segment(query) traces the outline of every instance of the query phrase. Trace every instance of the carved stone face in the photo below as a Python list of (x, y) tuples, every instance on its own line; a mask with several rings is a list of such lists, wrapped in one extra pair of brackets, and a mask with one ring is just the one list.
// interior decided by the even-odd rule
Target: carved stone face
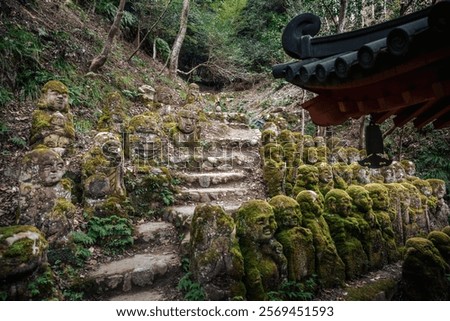
[(333, 179), (333, 173), (331, 165), (330, 165), (326, 163), (320, 163), (318, 167), (319, 171), (319, 181), (323, 183), (328, 183), (332, 181)]
[(48, 153), (42, 157), (42, 161), (39, 165), (39, 169), (38, 176), (41, 183), (45, 186), (52, 186), (57, 184), (62, 178), (65, 173), (65, 168), (63, 160), (59, 157), (52, 153)]
[(46, 93), (44, 97), (44, 101), (49, 109), (55, 110), (57, 111), (61, 111), (65, 110), (68, 104), (68, 94), (59, 92), (51, 89), (49, 89)]
[(369, 211), (372, 207), (373, 206), (373, 202), (371, 198), (370, 197), (369, 192), (365, 191), (361, 191), (354, 195), (353, 198), (353, 202), (357, 207), (359, 209), (365, 212)]
[(387, 210), (389, 205), (389, 197), (387, 189), (385, 187), (384, 189), (382, 185), (378, 188), (374, 188), (370, 190), (369, 191), (370, 196), (373, 201), (373, 206), (374, 210)]
[(296, 184), (300, 186), (313, 185), (317, 185), (319, 182), (318, 172), (317, 168), (311, 165), (303, 165), (299, 167), (297, 176), (296, 180)]
[(402, 163), (403, 167), (405, 171), (406, 175), (410, 176), (414, 176), (416, 171), (415, 166), (415, 164), (411, 161), (405, 161), (403, 162)]
[(370, 181), (370, 173), (368, 169), (369, 168), (363, 167), (362, 166), (357, 170), (356, 175), (356, 179), (358, 183), (363, 184), (368, 184)]
[(196, 128), (196, 124), (197, 118), (195, 114), (193, 113), (181, 113), (178, 118), (178, 127), (181, 132), (185, 134), (190, 134), (194, 132)]
[(394, 172), (394, 168), (391, 166), (386, 166), (388, 167), (384, 167), (382, 171), (382, 174), (384, 178), (384, 182), (387, 183), (391, 183), (396, 182), (396, 177)]
[(273, 236), (277, 227), (274, 214), (270, 214), (265, 212), (262, 212), (255, 215), (252, 219), (250, 223), (252, 229), (255, 236), (256, 240), (261, 241), (266, 241), (270, 240)]
[(117, 164), (122, 162), (122, 149), (120, 141), (114, 140), (110, 140), (108, 141), (102, 145), (102, 151), (104, 155), (108, 160), (114, 164)]
[(316, 148), (309, 148), (308, 151), (308, 156), (307, 158), (308, 164), (314, 164), (318, 162), (318, 153)]

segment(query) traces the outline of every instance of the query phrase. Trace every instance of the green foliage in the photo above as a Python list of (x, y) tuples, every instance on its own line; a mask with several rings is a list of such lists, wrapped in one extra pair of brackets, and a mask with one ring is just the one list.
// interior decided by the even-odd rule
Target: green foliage
[(133, 227), (129, 220), (115, 215), (107, 217), (92, 217), (88, 223), (88, 227), (87, 236), (108, 253), (120, 253), (133, 243)]
[(3, 291), (0, 291), (0, 301), (6, 301), (8, 297), (7, 293)]
[(278, 291), (272, 291), (268, 293), (269, 299), (273, 301), (295, 301), (312, 300), (317, 289), (316, 276), (313, 276), (302, 283), (291, 281), (286, 281), (282, 283)]
[(188, 272), (181, 278), (178, 284), (177, 288), (183, 292), (185, 300), (192, 301), (201, 301), (205, 300), (206, 296), (204, 291), (200, 284), (198, 282), (194, 282), (191, 278), (192, 274)]
[(51, 289), (55, 289), (55, 281), (51, 269), (47, 268), (44, 273), (40, 275), (28, 284), (27, 288), (30, 293), (31, 297), (40, 299), (45, 298), (52, 298), (53, 293), (52, 293)]
[(27, 141), (22, 138), (17, 136), (14, 136), (12, 137), (8, 140), (16, 146), (20, 148), (25, 148), (27, 145)]
[(9, 103), (9, 102), (13, 100), (13, 94), (10, 90), (6, 89), (8, 88), (0, 87), (0, 107), (2, 107)]
[(93, 122), (88, 119), (79, 119), (74, 122), (74, 127), (76, 132), (81, 134), (88, 133), (93, 127)]

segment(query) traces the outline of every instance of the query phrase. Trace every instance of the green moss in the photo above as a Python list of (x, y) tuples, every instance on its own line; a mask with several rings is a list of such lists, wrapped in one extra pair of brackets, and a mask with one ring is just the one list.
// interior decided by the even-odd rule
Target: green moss
[(428, 238), (438, 250), (443, 258), (446, 262), (446, 263), (450, 265), (450, 236), (443, 232), (439, 231), (433, 231), (428, 234)]
[(52, 81), (48, 81), (42, 88), (42, 93), (46, 93), (50, 90), (52, 90), (62, 94), (67, 94), (69, 93), (68, 89), (62, 82), (54, 80), (50, 80)]
[(383, 298), (389, 298), (396, 292), (398, 285), (398, 280), (392, 279), (381, 279), (356, 287), (348, 287), (344, 290), (348, 293), (345, 297), (345, 301), (368, 301), (379, 300), (380, 293), (384, 293)]
[(449, 236), (450, 236), (450, 226), (447, 226), (443, 228), (442, 231), (443, 232)]

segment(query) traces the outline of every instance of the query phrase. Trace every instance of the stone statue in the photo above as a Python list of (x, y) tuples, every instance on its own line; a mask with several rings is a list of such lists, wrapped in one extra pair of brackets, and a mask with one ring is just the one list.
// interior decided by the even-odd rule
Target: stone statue
[(19, 190), (20, 190), (18, 223), (22, 225), (31, 225), (37, 227), (45, 234), (48, 241), (53, 245), (64, 244), (67, 240), (67, 236), (72, 229), (72, 222), (75, 211), (75, 207), (71, 202), (71, 191), (72, 185), (71, 181), (67, 179), (62, 179), (66, 171), (64, 162), (58, 153), (48, 148), (43, 146), (26, 153), (22, 160), (21, 169), (19, 180)]
[(121, 136), (124, 132), (125, 133), (128, 117), (125, 111), (125, 104), (124, 100), (122, 96), (119, 92), (112, 92), (107, 94), (105, 98), (105, 102), (102, 109), (102, 114), (99, 118), (97, 125), (97, 130), (101, 132), (111, 132)]
[(318, 193), (322, 197), (324, 196), (320, 193), (319, 184), (319, 173), (318, 168), (312, 165), (301, 165), (297, 170), (297, 176), (295, 186), (294, 186), (292, 195), (295, 196), (300, 192), (304, 190), (312, 190)]
[(303, 190), (297, 195), (296, 200), (300, 206), (300, 209), (303, 216), (303, 226), (311, 231), (313, 235), (313, 242), (315, 250), (315, 259), (316, 265), (315, 270), (321, 283), (325, 287), (332, 287), (342, 285), (345, 278), (345, 266), (338, 254), (334, 243), (331, 237), (328, 225), (323, 215), (324, 208), (323, 197), (315, 192), (310, 190)]
[(275, 237), (283, 246), (283, 252), (287, 259), (288, 275), (288, 280), (300, 282), (304, 281), (315, 273), (315, 254), (312, 234), (310, 230), (302, 227), (302, 217), (299, 205), (294, 199), (283, 195), (279, 195), (272, 198), (268, 203), (273, 207), (278, 228)]
[(328, 224), (330, 230), (330, 234), (335, 244), (338, 253), (345, 265), (345, 273), (347, 279), (353, 279), (362, 275), (368, 271), (368, 259), (361, 243), (358, 238), (360, 231), (358, 220), (350, 216), (352, 205), (352, 198), (343, 190), (333, 189), (325, 195), (325, 210), (324, 217)]
[(370, 183), (370, 172), (368, 167), (362, 166), (357, 163), (353, 163), (349, 166), (352, 171), (352, 184), (360, 185), (364, 185)]
[(163, 147), (162, 133), (158, 125), (160, 121), (159, 117), (152, 113), (151, 113), (134, 116), (130, 121), (127, 130), (129, 137), (129, 141), (125, 149), (134, 166), (139, 168), (146, 167), (159, 166), (165, 162), (167, 152)]
[(96, 216), (107, 216), (113, 213), (103, 213), (103, 209), (110, 202), (120, 203), (125, 200), (126, 192), (124, 184), (123, 152), (119, 137), (109, 132), (101, 132), (95, 136), (93, 146), (83, 158), (82, 173), (82, 178), (84, 190), (84, 200), (87, 206), (87, 209), (92, 208)]
[[(58, 289), (53, 285), (57, 283), (47, 262), (47, 250), (49, 245), (42, 232), (34, 226), (24, 225), (13, 225), (15, 226), (0, 227), (0, 293), (2, 293), (2, 300), (16, 301), (39, 300), (61, 300), (62, 296)], [(48, 282), (38, 282), (43, 279)], [(34, 284), (33, 288), (29, 285)]]
[(244, 260), (241, 253), (236, 235), (236, 227), (232, 218), (218, 205), (204, 204), (196, 206), (191, 224), (190, 253), (190, 271), (192, 272), (194, 279), (200, 283), (206, 294), (206, 300), (224, 300), (236, 298), (245, 298), (245, 286), (242, 280), (244, 275)]
[(236, 214), (237, 233), (242, 254), (244, 258), (244, 268), (245, 272), (244, 281), (247, 288), (247, 300), (266, 300), (268, 292), (277, 290), (281, 284), (287, 277), (287, 260), (283, 253), (283, 247), (274, 237), (277, 226), (272, 207), (265, 200), (250, 200), (241, 205)]
[(342, 162), (337, 162), (332, 165), (333, 172), (334, 186), (336, 188), (345, 190), (352, 182), (353, 176), (352, 168), (347, 164)]
[(62, 156), (69, 152), (70, 144), (75, 140), (75, 132), (73, 122), (73, 116), (70, 112), (68, 103), (69, 95), (67, 87), (59, 81), (52, 80), (46, 83), (43, 87), (41, 92), (41, 96), (37, 104), (37, 108), (32, 115), (32, 122), (30, 142), (32, 147), (40, 145), (44, 145), (52, 149)]
[(399, 256), (395, 240), (395, 235), (393, 229), (391, 217), (395, 217), (395, 213), (389, 205), (389, 196), (388, 189), (384, 185), (376, 183), (371, 183), (364, 186), (368, 191), (373, 203), (373, 209), (381, 230), (383, 238), (383, 265), (395, 262), (398, 260)]
[(405, 180), (409, 181), (407, 182), (411, 182), (419, 177), (416, 176), (416, 168), (414, 162), (413, 162), (409, 160), (402, 160), (401, 163), (402, 167), (403, 166), (405, 174)]
[(402, 298), (406, 300), (432, 300), (430, 301), (448, 300), (448, 282), (446, 279), (446, 274), (449, 269), (449, 267), (440, 254), (439, 250), (434, 246), (433, 242), (425, 238), (419, 237), (414, 237), (407, 240), (405, 247), (406, 247), (405, 258), (402, 267), (402, 278), (400, 284), (400, 294)]
[(359, 232), (357, 237), (361, 242), (368, 259), (368, 266), (369, 270), (377, 270), (382, 268), (384, 263), (383, 260), (383, 238), (380, 226), (374, 213), (372, 208), (373, 202), (367, 190), (363, 186), (355, 185), (350, 185), (346, 191), (353, 201), (352, 204), (352, 208), (350, 216), (358, 222)]
[(426, 204), (421, 203), (426, 200), (425, 199), (417, 187), (409, 183), (405, 182), (400, 184), (407, 189), (409, 194), (409, 203), (408, 214), (407, 219), (404, 219), (405, 223), (404, 228), (405, 240), (412, 237), (419, 236), (425, 236), (428, 232), (425, 228), (427, 220), (426, 217)]
[(326, 195), (327, 192), (334, 188), (333, 170), (331, 165), (325, 162), (321, 162), (315, 165), (318, 169), (319, 185), (319, 189), (322, 194), (322, 195)]
[(198, 111), (192, 108), (192, 109), (185, 107), (177, 112), (177, 126), (172, 132), (172, 138), (176, 146), (197, 146), (200, 142), (200, 128), (197, 123), (198, 121)]
[(273, 143), (269, 143), (263, 147), (264, 152), (264, 156), (263, 177), (267, 187), (267, 193), (268, 197), (272, 197), (281, 194), (285, 194), (285, 184), (286, 164), (283, 160), (283, 149), (281, 145)]
[(380, 170), (381, 174), (383, 177), (383, 182), (386, 183), (394, 183), (398, 180), (396, 180), (395, 170), (393, 164), (391, 164), (391, 165), (383, 167)]
[(352, 147), (348, 147), (346, 150), (347, 154), (347, 158), (348, 162), (349, 165), (357, 163), (361, 158), (360, 155), (360, 151), (356, 148)]
[(436, 200), (436, 204), (430, 208), (430, 217), (429, 215), (430, 223), (430, 230), (442, 230), (445, 226), (449, 225), (449, 220), (448, 218), (450, 214), (450, 209), (446, 202), (445, 203), (444, 197), (446, 193), (446, 188), (445, 181), (437, 179), (429, 179), (427, 180), (432, 188), (432, 194)]

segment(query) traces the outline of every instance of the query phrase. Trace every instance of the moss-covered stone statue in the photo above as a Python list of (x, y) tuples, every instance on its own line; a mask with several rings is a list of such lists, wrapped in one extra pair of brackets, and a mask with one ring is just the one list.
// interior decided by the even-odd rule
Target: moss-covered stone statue
[(224, 300), (236, 298), (245, 298), (245, 287), (243, 282), (244, 272), (244, 260), (241, 253), (236, 235), (236, 226), (231, 216), (227, 215), (219, 205), (203, 204), (197, 206), (194, 212), (191, 225), (190, 254), (190, 270), (195, 280), (199, 282), (204, 290), (208, 300)]
[(392, 165), (382, 167), (380, 170), (381, 175), (383, 176), (383, 182), (387, 184), (389, 183), (393, 183), (397, 181), (396, 179), (394, 166), (391, 164)]
[(124, 183), (124, 175), (123, 152), (121, 143), (119, 137), (109, 132), (101, 132), (94, 137), (94, 145), (84, 157), (82, 167), (82, 179), (84, 194), (84, 202), (88, 211), (94, 210), (93, 214), (100, 216), (107, 216), (120, 213), (110, 213), (111, 211), (106, 209), (118, 209), (121, 202), (125, 200), (126, 194)]
[(268, 292), (278, 290), (279, 286), (287, 279), (287, 260), (283, 253), (283, 247), (274, 237), (277, 225), (272, 207), (265, 200), (250, 200), (241, 205), (236, 214), (237, 233), (242, 254), (244, 258), (244, 282), (246, 286), (248, 300), (264, 300), (268, 299)]
[(319, 189), (322, 194), (323, 195), (327, 195), (325, 194), (334, 188), (333, 170), (331, 165), (325, 162), (321, 162), (315, 165), (318, 169), (319, 185)]
[(433, 231), (428, 234), (427, 238), (431, 241), (436, 248), (437, 248), (445, 262), (450, 266), (450, 236), (445, 233), (441, 231)]
[(286, 165), (285, 182), (285, 195), (291, 195), (293, 186), (294, 187), (297, 174), (297, 168), (303, 163), (300, 156), (300, 152), (298, 149), (298, 144), (294, 142), (286, 143), (281, 146), (283, 146), (284, 160)]
[(400, 294), (402, 300), (428, 300), (432, 301), (445, 300), (449, 300), (449, 294), (448, 281), (446, 275), (450, 270), (448, 265), (442, 257), (439, 251), (431, 241), (425, 238), (419, 237), (414, 237), (407, 240), (406, 245), (406, 252), (402, 268), (402, 278), (400, 284)]
[(432, 195), (433, 191), (429, 181), (421, 179), (417, 179), (413, 181), (412, 180), (412, 184), (419, 190), (422, 204), (423, 215), (417, 218), (417, 223), (422, 231), (427, 234), (431, 231), (430, 224), (430, 219), (429, 215), (430, 211), (434, 211), (436, 207), (437, 203), (437, 198)]
[(427, 208), (422, 205), (423, 198), (418, 188), (412, 184), (405, 182), (400, 184), (407, 189), (409, 194), (409, 206), (408, 210), (407, 215), (404, 220), (404, 234), (405, 239), (417, 236), (425, 237), (428, 233), (423, 228), (424, 222), (426, 222), (425, 209)]
[(163, 147), (163, 134), (158, 124), (160, 120), (159, 116), (153, 113), (148, 113), (135, 116), (130, 120), (127, 130), (129, 137), (129, 141), (125, 149), (134, 166), (138, 168), (143, 168), (155, 166), (158, 166), (164, 162), (166, 157), (166, 151)]
[(368, 259), (361, 243), (358, 238), (360, 235), (360, 229), (358, 220), (350, 216), (352, 207), (352, 198), (343, 190), (337, 189), (333, 189), (325, 195), (325, 211), (324, 216), (328, 224), (330, 230), (330, 234), (335, 244), (338, 253), (345, 265), (345, 273), (347, 279), (353, 279), (362, 275), (368, 271)]
[(394, 171), (395, 182), (401, 183), (402, 182), (406, 181), (407, 177), (407, 175), (403, 166), (401, 162), (397, 161), (393, 161), (391, 165)]
[(427, 179), (432, 189), (432, 194), (436, 199), (436, 205), (434, 208), (430, 208), (430, 213), (429, 217), (430, 221), (430, 230), (440, 230), (449, 224), (450, 209), (446, 202), (445, 203), (444, 197), (446, 193), (446, 186), (445, 181), (438, 179)]
[(269, 202), (273, 208), (278, 228), (275, 237), (283, 246), (283, 252), (287, 259), (288, 275), (288, 279), (292, 281), (300, 282), (312, 277), (315, 272), (315, 253), (312, 234), (310, 230), (302, 227), (302, 217), (299, 205), (294, 199), (284, 195), (279, 195), (272, 198)]
[(325, 287), (333, 287), (342, 285), (345, 278), (345, 266), (338, 254), (334, 243), (331, 237), (328, 225), (323, 215), (324, 206), (323, 200), (323, 196), (319, 196), (315, 191), (305, 190), (299, 193), (296, 198), (300, 208), (303, 218), (303, 226), (311, 231), (313, 235), (313, 242), (315, 250), (315, 261), (316, 265), (315, 270), (321, 284)]
[(402, 184), (398, 183), (387, 183), (383, 185), (388, 189), (390, 207), (393, 212), (392, 213), (391, 220), (397, 245), (399, 246), (403, 245), (406, 240), (404, 230), (405, 222), (405, 218), (409, 216), (409, 209), (410, 203), (409, 192)]
[(360, 164), (356, 163), (352, 163), (351, 165), (350, 163), (350, 168), (352, 171), (352, 184), (360, 185), (364, 185), (370, 183), (370, 172), (368, 167), (362, 166)]
[(177, 113), (177, 126), (171, 130), (171, 136), (173, 141), (176, 146), (184, 146), (189, 147), (198, 146), (200, 143), (200, 135), (201, 129), (198, 123), (198, 110), (195, 109), (193, 105), (187, 105), (180, 109)]
[(19, 177), (19, 188), (20, 192), (19, 205), (19, 210), (17, 222), (22, 225), (31, 225), (40, 229), (45, 235), (49, 242), (54, 245), (63, 244), (67, 241), (67, 236), (72, 229), (72, 222), (75, 211), (75, 207), (71, 202), (71, 196), (72, 182), (67, 179), (63, 179), (66, 169), (65, 164), (60, 155), (51, 149), (41, 145), (41, 147), (35, 149), (25, 154), (22, 160), (21, 171)]
[(415, 163), (409, 160), (402, 160), (401, 163), (402, 167), (403, 166), (405, 173), (405, 180), (409, 182), (411, 182), (418, 178), (416, 175), (416, 168)]
[(306, 190), (312, 190), (318, 193), (320, 197), (324, 196), (320, 193), (319, 184), (319, 172), (318, 168), (312, 165), (302, 165), (298, 167), (297, 172), (296, 182), (292, 192), (292, 196), (295, 197), (300, 192)]
[(102, 110), (102, 114), (99, 118), (97, 125), (97, 130), (101, 132), (111, 132), (116, 134), (121, 135), (126, 131), (126, 127), (128, 122), (128, 117), (125, 110), (125, 102), (123, 96), (118, 92), (111, 92), (106, 95)]
[(263, 177), (266, 184), (267, 193), (268, 197), (272, 197), (281, 194), (285, 194), (285, 184), (286, 164), (283, 159), (283, 148), (280, 144), (270, 143), (263, 147), (264, 160), (263, 169)]
[(369, 178), (370, 176), (370, 182), (372, 183), (376, 183), (383, 184), (384, 182), (384, 177), (381, 172), (381, 169), (379, 168), (370, 168), (370, 173)]
[(317, 136), (315, 137), (314, 138), (315, 146), (317, 150), (317, 154), (319, 162), (327, 162), (328, 160), (328, 158), (331, 152), (329, 148), (328, 148), (326, 144), (325, 139), (323, 136)]
[(347, 147), (346, 151), (347, 155), (347, 160), (349, 165), (354, 164), (355, 164), (361, 159), (360, 156), (360, 150), (354, 147)]
[(392, 223), (392, 218), (395, 217), (395, 211), (390, 207), (389, 200), (389, 193), (387, 188), (383, 184), (372, 183), (365, 185), (373, 202), (373, 209), (381, 230), (383, 238), (383, 263), (385, 264), (395, 262), (399, 259), (399, 255), (396, 244)]
[(51, 270), (47, 262), (47, 255), (48, 243), (44, 235), (40, 230), (33, 226), (25, 225), (14, 225), (16, 226), (0, 227), (0, 292), (3, 295), (2, 300), (40, 300), (61, 299), (61, 294), (58, 292), (55, 279)]
[(41, 97), (37, 103), (37, 107), (32, 115), (32, 121), (30, 143), (33, 148), (39, 145), (44, 145), (52, 149), (62, 156), (70, 154), (72, 145), (75, 138), (75, 133), (73, 121), (73, 116), (70, 111), (68, 102), (69, 98), (69, 92), (67, 87), (59, 81), (52, 80), (46, 83), (41, 90)]
[(358, 223), (359, 230), (357, 236), (357, 237), (361, 242), (368, 259), (368, 264), (369, 270), (377, 270), (382, 268), (385, 263), (383, 250), (384, 246), (383, 247), (384, 241), (380, 227), (372, 208), (373, 202), (368, 192), (364, 187), (357, 185), (350, 185), (346, 191), (353, 201), (352, 204), (352, 208), (350, 216), (354, 218)]
[(344, 190), (347, 189), (348, 185), (351, 185), (353, 177), (353, 175), (352, 168), (347, 164), (343, 162), (337, 162), (332, 165), (333, 172), (334, 186), (335, 188)]

